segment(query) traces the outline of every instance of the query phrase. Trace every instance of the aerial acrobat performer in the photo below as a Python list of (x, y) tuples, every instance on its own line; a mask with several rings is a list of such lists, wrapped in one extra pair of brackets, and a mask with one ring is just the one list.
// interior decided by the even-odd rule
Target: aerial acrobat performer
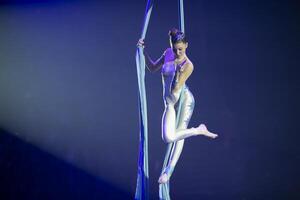
[[(174, 146), (171, 152), (169, 160), (158, 181), (161, 184), (167, 183), (181, 154), (184, 143), (184, 139), (194, 136), (205, 136), (211, 138), (216, 138), (218, 135), (209, 131), (204, 124), (201, 124), (197, 127), (188, 128), (188, 124), (193, 112), (195, 100), (191, 92), (185, 83), (192, 73), (194, 66), (186, 54), (188, 43), (185, 34), (177, 29), (174, 28), (169, 31), (170, 48), (167, 48), (159, 59), (154, 62), (145, 50), (144, 45), (144, 39), (139, 39), (137, 46), (144, 48), (145, 62), (147, 67), (150, 72), (155, 72), (161, 69), (163, 88), (163, 98), (165, 107), (162, 118), (162, 138), (165, 143), (174, 143)], [(178, 108), (178, 100), (183, 97), (180, 108)], [(175, 115), (179, 112), (179, 115)]]
[(189, 89), (185, 83), (193, 71), (194, 66), (186, 54), (188, 44), (184, 29), (184, 17), (183, 0), (178, 0), (179, 10), (179, 30), (174, 28), (169, 31), (170, 48), (167, 48), (159, 59), (154, 62), (145, 50), (144, 40), (147, 30), (153, 6), (154, 0), (147, 0), (144, 22), (140, 39), (137, 44), (136, 58), (139, 92), (140, 134), (138, 169), (137, 183), (136, 187), (135, 200), (148, 200), (149, 196), (149, 192), (148, 145), (148, 134), (146, 90), (144, 81), (145, 73), (145, 65), (152, 72), (161, 70), (163, 86), (163, 98), (165, 107), (162, 118), (162, 139), (168, 144), (164, 162), (161, 174), (158, 180), (159, 184), (159, 200), (170, 200), (170, 192), (169, 181), (171, 176), (182, 151), (185, 139), (194, 136), (202, 135), (211, 138), (216, 138), (218, 135), (208, 131), (205, 125), (201, 124), (197, 127), (188, 128), (188, 124), (192, 115), (195, 101), (193, 96)]

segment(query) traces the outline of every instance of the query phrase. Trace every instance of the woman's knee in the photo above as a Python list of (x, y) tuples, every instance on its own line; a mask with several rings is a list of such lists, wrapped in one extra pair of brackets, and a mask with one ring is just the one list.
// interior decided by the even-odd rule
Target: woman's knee
[(164, 142), (169, 143), (174, 141), (175, 139), (175, 134), (176, 130), (174, 126), (172, 125), (174, 124), (163, 123), (162, 126), (162, 138)]
[(165, 143), (171, 143), (176, 141), (174, 137), (169, 135), (163, 135), (162, 138)]

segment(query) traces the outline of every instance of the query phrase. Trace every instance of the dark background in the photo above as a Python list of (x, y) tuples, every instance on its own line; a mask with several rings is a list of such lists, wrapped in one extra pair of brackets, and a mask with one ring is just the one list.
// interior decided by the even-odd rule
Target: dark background
[[(138, 91), (135, 60), (136, 43), (141, 31), (146, 1), (138, 0), (121, 1), (63, 0), (10, 0), (0, 2), (0, 198), (21, 200), (60, 199), (133, 199), (136, 185), (139, 132), (138, 105)], [(193, 61), (195, 69), (187, 84), (193, 93), (197, 103), (189, 126), (196, 126), (200, 123), (205, 123), (211, 131), (220, 134), (216, 140), (199, 137), (187, 139), (183, 152), (171, 180), (171, 199), (236, 200), (264, 200), (285, 199), (292, 200), (300, 198), (300, 177), (299, 168), (300, 156), (297, 120), (299, 96), (299, 86), (300, 18), (298, 1), (270, 0), (223, 1), (219, 0), (203, 1), (190, 0), (185, 2), (186, 33), (189, 40), (188, 56)], [(161, 139), (160, 124), (163, 108), (161, 78), (159, 73), (146, 73), (146, 82), (148, 107), (149, 143), (150, 199), (158, 199), (158, 179), (163, 162), (166, 146)], [(159, 57), (168, 44), (168, 29), (178, 26), (177, 9), (177, 0), (162, 0), (155, 3), (146, 39), (146, 48), (153, 58)]]

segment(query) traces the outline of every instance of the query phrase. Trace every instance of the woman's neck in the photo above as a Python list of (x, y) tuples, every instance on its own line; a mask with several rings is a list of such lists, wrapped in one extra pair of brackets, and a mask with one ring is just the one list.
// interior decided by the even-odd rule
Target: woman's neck
[(187, 59), (187, 57), (185, 54), (184, 56), (177, 58), (175, 58), (174, 62), (177, 64), (179, 64), (183, 61)]

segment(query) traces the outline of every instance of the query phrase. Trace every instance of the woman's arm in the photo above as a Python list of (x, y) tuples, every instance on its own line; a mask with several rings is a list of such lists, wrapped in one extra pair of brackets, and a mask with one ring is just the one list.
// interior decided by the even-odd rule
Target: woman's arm
[(178, 73), (177, 71), (177, 81), (172, 91), (172, 94), (176, 93), (185, 83), (188, 78), (192, 73), (193, 72), (193, 68), (194, 68), (192, 63), (186, 63), (183, 67)]
[(145, 48), (144, 41), (141, 39), (139, 40), (137, 45), (140, 46), (144, 48), (143, 51), (145, 58), (145, 62), (147, 67), (150, 72), (154, 72), (160, 69), (162, 66), (164, 62), (165, 52), (163, 54), (160, 58), (155, 61), (153, 61), (147, 52), (146, 53), (144, 46)]
[(155, 72), (159, 70), (162, 66), (164, 62), (164, 60), (165, 54), (164, 54), (159, 58), (155, 61), (152, 60), (147, 52), (144, 50), (145, 59), (146, 65), (149, 71), (151, 72)]

